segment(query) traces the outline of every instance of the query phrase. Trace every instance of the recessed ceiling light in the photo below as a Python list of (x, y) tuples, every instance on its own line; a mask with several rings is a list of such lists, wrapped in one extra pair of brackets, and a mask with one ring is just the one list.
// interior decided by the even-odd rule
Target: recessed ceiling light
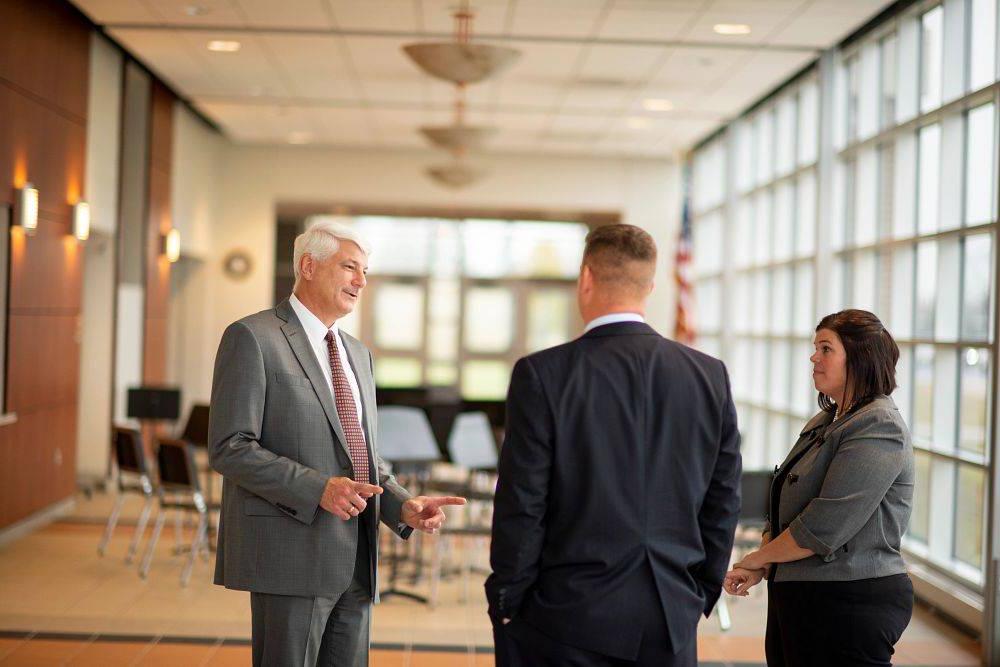
[(648, 118), (643, 117), (639, 116), (633, 116), (628, 118), (627, 118), (626, 122), (629, 128), (634, 129), (643, 129), (649, 126), (650, 122)]
[(720, 23), (713, 26), (714, 32), (721, 35), (746, 35), (751, 33), (751, 27), (747, 24), (738, 24)]
[(208, 43), (207, 47), (210, 51), (230, 53), (239, 51), (241, 47), (241, 43), (239, 41), (231, 40), (213, 40)]
[(310, 142), (312, 137), (311, 133), (302, 131), (297, 131), (290, 133), (287, 140), (289, 144), (298, 145), (306, 144)]
[(670, 111), (674, 108), (673, 104), (670, 100), (662, 98), (650, 98), (643, 101), (643, 108), (650, 111)]
[(210, 13), (210, 9), (200, 5), (189, 5), (184, 7), (184, 13), (190, 17), (201, 16)]

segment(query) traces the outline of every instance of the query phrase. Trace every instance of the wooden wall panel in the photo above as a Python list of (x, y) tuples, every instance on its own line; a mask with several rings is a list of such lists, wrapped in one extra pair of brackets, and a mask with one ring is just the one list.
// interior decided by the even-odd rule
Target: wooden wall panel
[(169, 314), (170, 264), (161, 253), (161, 237), (171, 229), (172, 223), (170, 214), (171, 196), (171, 167), (174, 95), (159, 82), (154, 82), (152, 93), (150, 134), (150, 159), (148, 199), (146, 284), (145, 289), (145, 324), (143, 370), (143, 381), (148, 384), (161, 384), (166, 381), (167, 331), (167, 319)]
[(13, 203), (16, 188), (30, 180), (40, 191), (39, 231), (29, 238), (18, 228), (11, 232), (8, 338), (7, 409), (17, 414), (17, 422), (0, 428), (0, 527), (7, 526), (75, 493), (75, 467), (79, 350), (77, 330), (80, 307), (82, 249), (70, 235), (71, 204), (87, 194), (82, 192), (84, 178), (90, 25), (71, 5), (61, 0), (1, 0), (0, 25), (4, 27), (0, 53), (0, 201)]

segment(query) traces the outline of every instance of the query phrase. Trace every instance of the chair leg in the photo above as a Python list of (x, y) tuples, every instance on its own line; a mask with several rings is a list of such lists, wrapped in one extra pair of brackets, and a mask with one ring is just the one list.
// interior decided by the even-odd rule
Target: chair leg
[(433, 553), (431, 571), (431, 579), (430, 594), (428, 602), (428, 606), (433, 609), (437, 606), (439, 594), (443, 558), (446, 536), (438, 534)]
[(139, 571), (141, 578), (146, 579), (148, 575), (156, 546), (166, 520), (166, 511), (161, 507), (158, 513), (152, 534), (146, 548)]
[(190, 553), (181, 575), (181, 586), (185, 587), (188, 585), (195, 561), (206, 537), (206, 530), (207, 526), (206, 513), (202, 512), (198, 512), (198, 522), (194, 538), (191, 547)]
[(719, 599), (716, 605), (716, 612), (718, 613), (720, 630), (723, 631), (728, 631), (731, 627), (731, 620), (727, 599), (723, 596), (719, 598)]
[(98, 554), (104, 557), (109, 542), (116, 527), (124, 501), (124, 495), (119, 492), (114, 505), (101, 540), (98, 547)]
[(183, 552), (183, 525), (184, 513), (179, 510), (175, 510), (174, 515), (174, 539), (175, 537), (174, 550), (175, 554)]
[(146, 496), (143, 507), (140, 514), (125, 560), (126, 564), (131, 564), (137, 552), (139, 543), (145, 532), (152, 506), (153, 496)]

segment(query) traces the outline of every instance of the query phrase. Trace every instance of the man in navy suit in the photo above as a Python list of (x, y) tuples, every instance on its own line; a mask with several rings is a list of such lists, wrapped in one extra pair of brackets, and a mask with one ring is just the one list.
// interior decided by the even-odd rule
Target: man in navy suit
[(657, 247), (647, 232), (630, 225), (608, 225), (588, 235), (578, 286), (578, 303), (587, 331), (575, 341), (522, 358), (515, 366), (508, 395), (506, 435), (500, 458), (491, 550), (492, 574), (485, 585), (495, 632), (498, 665), (620, 665), (693, 666), (697, 664), (696, 631), (700, 614), (709, 614), (719, 596), (731, 552), (738, 513), (741, 464), (736, 416), (726, 369), (721, 361), (664, 338), (644, 322), (645, 305), (653, 286)]

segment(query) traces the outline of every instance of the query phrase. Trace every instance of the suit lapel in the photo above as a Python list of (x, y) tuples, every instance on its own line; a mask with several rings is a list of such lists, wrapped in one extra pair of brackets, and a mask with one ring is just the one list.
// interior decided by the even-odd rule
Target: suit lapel
[(333, 402), (333, 397), (324, 375), (318, 364), (315, 354), (309, 345), (308, 336), (289, 305), (285, 301), (277, 307), (287, 306), (287, 311), (281, 314), (286, 321), (281, 328), (291, 348), (310, 381), (328, 419), (342, 448), (350, 460), (350, 454), (347, 444), (345, 435)]

